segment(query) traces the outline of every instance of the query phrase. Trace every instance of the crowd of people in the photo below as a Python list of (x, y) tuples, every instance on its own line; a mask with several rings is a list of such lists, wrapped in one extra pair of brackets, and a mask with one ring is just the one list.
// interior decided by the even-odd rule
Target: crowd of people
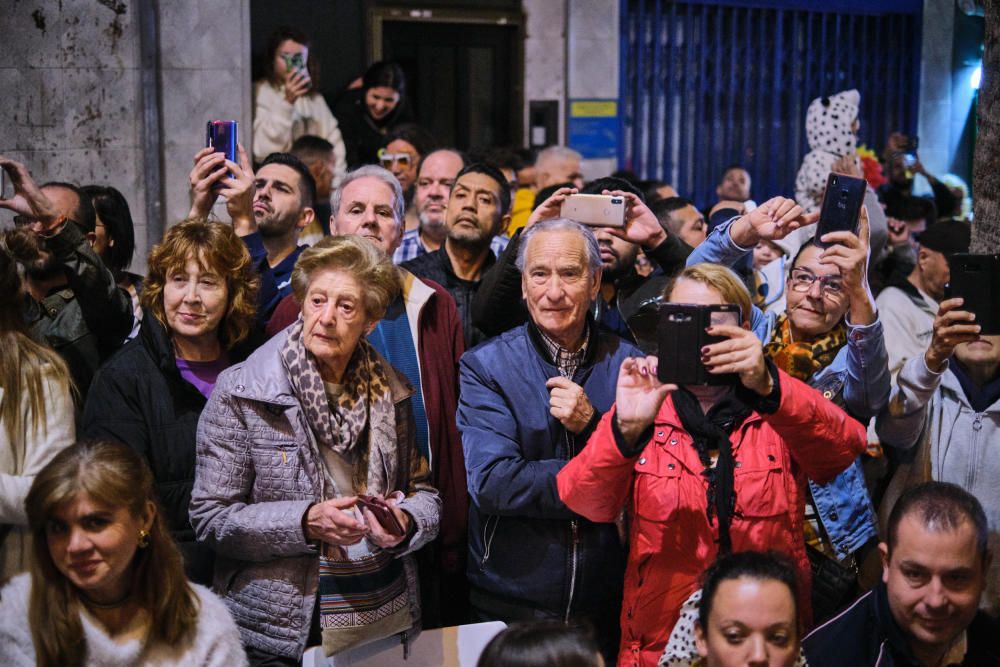
[[(991, 558), (1000, 526), (999, 468), (992, 451), (1000, 425), (1000, 336), (984, 335), (959, 298), (948, 298), (949, 256), (969, 250), (971, 222), (963, 216), (963, 192), (928, 174), (902, 134), (889, 137), (877, 180), (856, 155), (860, 98), (854, 90), (814, 101), (807, 120), (811, 146), (791, 197), (751, 198), (751, 174), (740, 164), (724, 169), (713, 201), (695, 203), (668, 184), (621, 171), (585, 182), (582, 157), (569, 147), (553, 146), (534, 154), (496, 147), (470, 151), (441, 146), (405, 114), (405, 78), (397, 65), (377, 62), (331, 111), (319, 93), (306, 35), (283, 29), (271, 41), (266, 77), (256, 84), (253, 146), (234, 161), (208, 147), (193, 155), (189, 173), (192, 209), (151, 246), (145, 277), (128, 271), (136, 243), (129, 203), (109, 184), (38, 183), (24, 164), (0, 157), (15, 194), (0, 203), (16, 215), (0, 241), (0, 638), (5, 665), (296, 665), (310, 646), (332, 655), (388, 637), (411, 643), (420, 630), (496, 620), (510, 625), (484, 649), (479, 665), (716, 665), (919, 666), (1000, 664), (1000, 569)], [(715, 341), (688, 352), (710, 379), (706, 385), (662, 382), (655, 316), (665, 303), (719, 307), (706, 332)], [(813, 235), (830, 172), (867, 177), (869, 185), (855, 230)], [(626, 204), (623, 227), (591, 226), (560, 215), (565, 199), (577, 193), (611, 195)], [(914, 194), (915, 175), (925, 176), (932, 195)]]

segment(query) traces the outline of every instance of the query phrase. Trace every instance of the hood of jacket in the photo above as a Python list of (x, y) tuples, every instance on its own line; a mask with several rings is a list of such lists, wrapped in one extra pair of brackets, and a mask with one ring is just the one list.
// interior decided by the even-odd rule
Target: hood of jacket
[(848, 155), (856, 150), (857, 139), (851, 127), (858, 117), (860, 106), (860, 95), (857, 90), (851, 89), (829, 97), (814, 98), (807, 111), (806, 120), (806, 132), (810, 150), (827, 152), (840, 156)]

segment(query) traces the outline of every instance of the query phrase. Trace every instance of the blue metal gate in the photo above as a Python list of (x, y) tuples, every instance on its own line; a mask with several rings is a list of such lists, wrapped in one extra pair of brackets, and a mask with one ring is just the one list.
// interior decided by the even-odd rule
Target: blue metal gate
[(860, 142), (880, 148), (893, 129), (915, 134), (919, 93), (921, 0), (878, 2), (862, 0), (775, 0), (753, 3), (652, 0), (621, 0), (621, 138), (618, 163), (645, 178), (663, 179), (701, 205), (713, 202), (721, 170), (731, 163), (742, 163), (752, 174), (754, 195), (758, 202), (776, 194), (793, 195), (795, 175), (808, 147), (805, 134), (805, 112), (812, 99), (855, 87), (861, 92)]

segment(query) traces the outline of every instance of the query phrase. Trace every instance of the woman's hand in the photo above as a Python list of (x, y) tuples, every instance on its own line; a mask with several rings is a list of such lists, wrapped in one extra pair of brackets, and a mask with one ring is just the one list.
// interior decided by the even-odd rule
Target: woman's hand
[(284, 97), (289, 104), (293, 104), (300, 97), (307, 95), (311, 87), (311, 81), (307, 72), (303, 69), (295, 68), (287, 71), (285, 78)]
[(834, 265), (839, 268), (844, 290), (850, 302), (849, 318), (852, 325), (871, 325), (876, 319), (875, 302), (868, 283), (867, 271), (870, 254), (869, 239), (870, 234), (867, 210), (862, 206), (859, 220), (858, 235), (848, 231), (831, 232), (823, 235), (821, 241), (833, 244), (823, 250), (820, 256), (821, 262)]
[(736, 373), (744, 386), (762, 396), (768, 396), (773, 389), (773, 382), (764, 360), (762, 343), (753, 332), (735, 325), (715, 325), (707, 328), (707, 333), (714, 336), (724, 336), (729, 339), (703, 347), (701, 360), (709, 372), (715, 374)]
[(384, 497), (385, 502), (396, 517), (403, 529), (403, 535), (392, 535), (384, 530), (378, 520), (369, 509), (363, 508), (362, 512), (369, 529), (368, 539), (377, 546), (384, 549), (393, 548), (405, 541), (409, 535), (412, 519), (408, 513), (401, 509), (396, 504), (404, 498), (401, 492), (396, 491)]
[(624, 360), (621, 365), (616, 388), (616, 418), (619, 430), (629, 445), (634, 445), (643, 431), (653, 423), (661, 405), (669, 393), (677, 388), (675, 384), (661, 384), (657, 377), (657, 356), (631, 357)]
[(304, 530), (306, 538), (311, 541), (317, 540), (330, 544), (342, 546), (356, 544), (369, 532), (368, 528), (351, 513), (343, 511), (355, 506), (357, 499), (354, 495), (332, 499), (318, 503), (309, 508), (304, 522)]
[(933, 372), (938, 373), (942, 371), (945, 363), (951, 356), (958, 344), (977, 340), (982, 327), (974, 323), (975, 318), (974, 314), (967, 311), (959, 310), (964, 302), (962, 298), (956, 297), (944, 301), (939, 304), (939, 310), (933, 324), (933, 332), (930, 346), (924, 356), (927, 368)]
[(572, 187), (564, 187), (557, 190), (533, 211), (530, 215), (525, 225), (526, 230), (536, 223), (544, 220), (553, 219), (560, 217), (562, 204), (568, 196), (579, 193), (577, 189)]

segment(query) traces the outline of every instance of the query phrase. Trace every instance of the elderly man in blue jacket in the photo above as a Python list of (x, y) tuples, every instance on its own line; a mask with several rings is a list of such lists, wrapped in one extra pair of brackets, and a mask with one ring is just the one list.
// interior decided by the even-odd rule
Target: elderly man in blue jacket
[(600, 249), (592, 231), (573, 221), (557, 219), (536, 223), (523, 234), (517, 260), (530, 321), (466, 352), (460, 363), (461, 392), (457, 419), (466, 459), (470, 499), (468, 576), (471, 587), (470, 600), (475, 621), (500, 620), (507, 622), (552, 618), (590, 621), (608, 657), (616, 655), (625, 551), (615, 525), (591, 523), (568, 509), (559, 499), (555, 475), (582, 449), (601, 416), (613, 403), (619, 366), (626, 357), (642, 355), (639, 350), (614, 335), (601, 331), (587, 313), (601, 286)]

